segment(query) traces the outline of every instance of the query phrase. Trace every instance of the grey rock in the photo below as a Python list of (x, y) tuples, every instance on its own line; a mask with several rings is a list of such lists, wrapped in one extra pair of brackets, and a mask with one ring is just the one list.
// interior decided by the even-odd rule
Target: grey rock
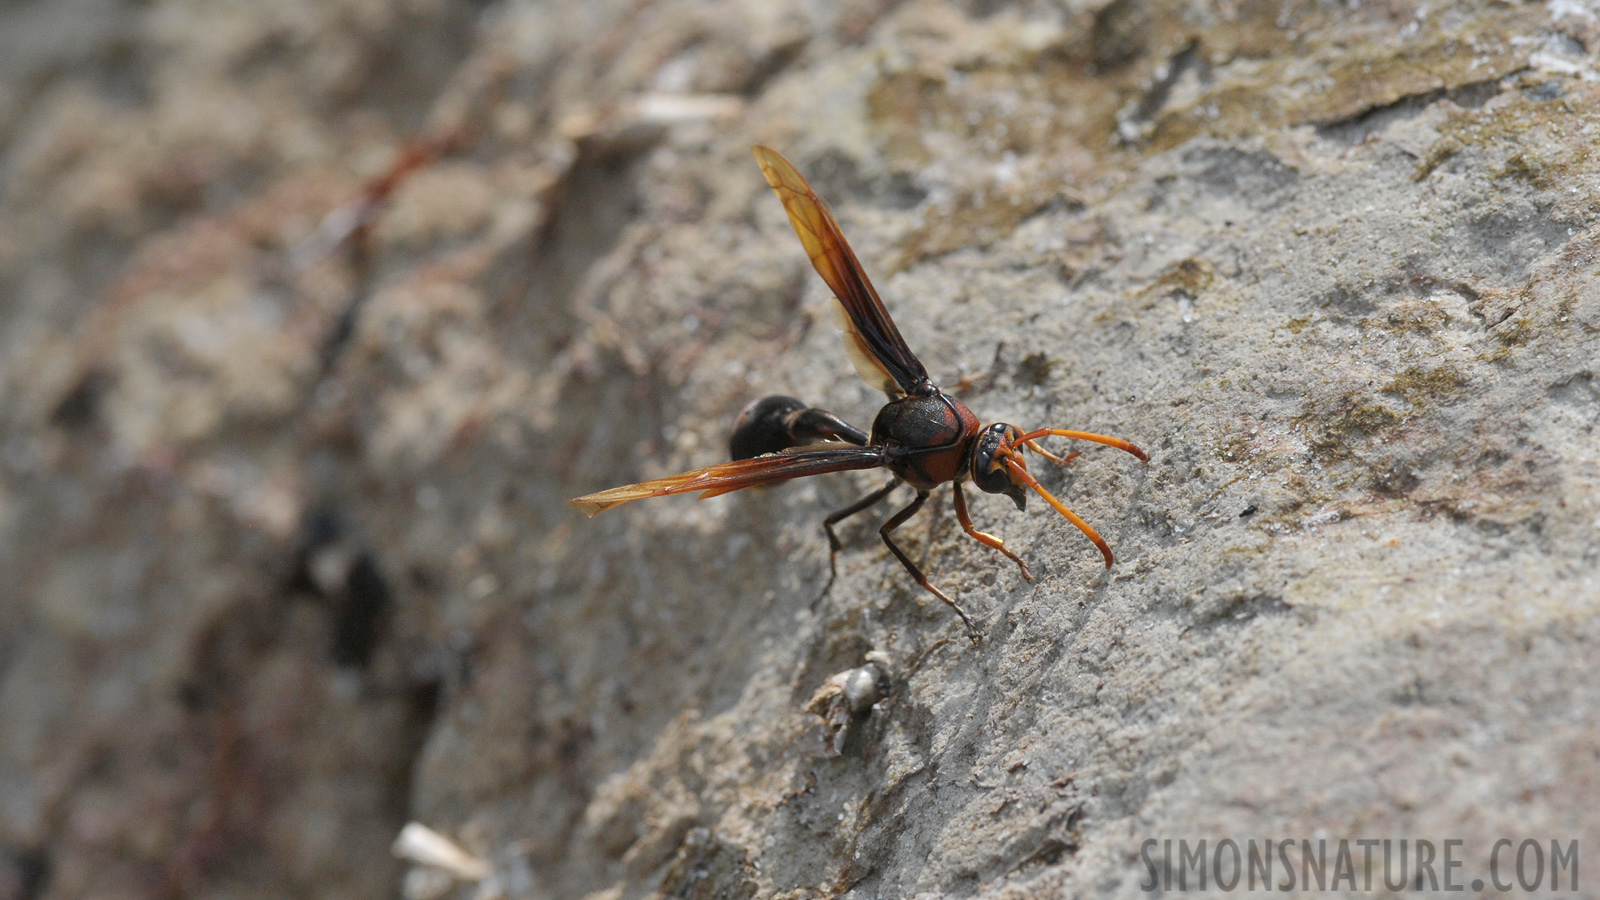
[[(1497, 839), (1594, 843), (1600, 629), (1600, 286), (1596, 228), (1600, 25), (1580, 4), (873, 4), (311, 4), (220, 12), (171, 4), (96, 15), (92, 45), (48, 40), (8, 63), (0, 96), (0, 564), (0, 888), (8, 898), (107, 892), (393, 895), (405, 875), (387, 847), (406, 820), (426, 823), (496, 868), (475, 890), (518, 897), (1137, 896), (1165, 842), (1327, 841), (1332, 879), (1340, 840), (1461, 840), (1459, 884), (1485, 878)], [(905, 548), (984, 628), (980, 646), (887, 555), (871, 513), (849, 523), (830, 592), (821, 517), (882, 484), (882, 473), (839, 474), (716, 498), (642, 500), (588, 521), (564, 505), (571, 496), (721, 461), (732, 417), (756, 396), (788, 393), (865, 425), (883, 400), (857, 380), (832, 331), (828, 297), (747, 152), (758, 141), (785, 151), (833, 208), (912, 349), (985, 420), (1115, 433), (1146, 448), (1148, 465), (1101, 447), (1036, 474), (1113, 545), (1113, 568), (1059, 516), (982, 496), (972, 515), (1030, 561), (1036, 581), (962, 534), (943, 494), (900, 532)], [(868, 667), (890, 676), (890, 691), (844, 678)], [(49, 31), (51, 16), (18, 7), (30, 32)], [(1384, 873), (1355, 862), (1347, 893)]]

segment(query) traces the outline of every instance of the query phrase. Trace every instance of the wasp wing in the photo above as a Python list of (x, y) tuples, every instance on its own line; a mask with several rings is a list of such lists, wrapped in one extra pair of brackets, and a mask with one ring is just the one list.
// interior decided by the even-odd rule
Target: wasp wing
[(860, 377), (892, 398), (911, 393), (930, 383), (925, 368), (907, 346), (832, 215), (797, 169), (777, 151), (758, 145), (752, 149), (765, 177), (785, 207), (792, 225), (816, 271), (834, 293), (849, 321), (841, 323), (847, 351)]
[(806, 476), (833, 472), (875, 468), (884, 464), (883, 452), (880, 448), (849, 446), (831, 446), (819, 448), (802, 448), (719, 464), (671, 476), (616, 488), (573, 499), (570, 503), (590, 517), (630, 500), (701, 491), (701, 499), (750, 487)]

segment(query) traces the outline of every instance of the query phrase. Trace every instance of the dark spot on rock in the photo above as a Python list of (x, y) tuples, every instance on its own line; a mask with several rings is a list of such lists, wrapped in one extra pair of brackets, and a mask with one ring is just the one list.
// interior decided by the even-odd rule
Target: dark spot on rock
[(1042, 386), (1047, 383), (1054, 364), (1044, 353), (1033, 353), (1025, 357), (1019, 362), (1016, 372), (1016, 379), (1019, 384), (1029, 386)]
[(1353, 115), (1318, 123), (1316, 129), (1319, 136), (1327, 140), (1353, 145), (1368, 139), (1372, 135), (1382, 133), (1392, 124), (1413, 119), (1438, 102), (1447, 100), (1464, 109), (1477, 109), (1502, 91), (1500, 78), (1491, 78), (1450, 88), (1404, 95), (1393, 102), (1369, 107)]
[(1383, 404), (1352, 393), (1331, 403), (1316, 404), (1303, 415), (1296, 417), (1296, 422), (1308, 429), (1311, 446), (1317, 453), (1333, 458), (1345, 458), (1350, 454), (1349, 445), (1356, 441), (1383, 436), (1400, 425), (1403, 417)]
[(1314, 298), (1313, 302), (1315, 306), (1349, 316), (1356, 317), (1368, 315), (1375, 311), (1376, 305), (1366, 292), (1344, 284), (1337, 284), (1331, 289)]
[(1194, 628), (1208, 628), (1242, 624), (1262, 616), (1275, 616), (1290, 612), (1293, 608), (1280, 597), (1269, 593), (1240, 593), (1211, 602), (1205, 603), (1195, 610)]
[(1159, 289), (1164, 289), (1169, 295), (1196, 298), (1215, 281), (1215, 271), (1211, 264), (1201, 259), (1190, 257), (1178, 262), (1168, 269), (1157, 279), (1155, 286)]
[(1280, 161), (1276, 156), (1264, 150), (1247, 152), (1230, 147), (1203, 146), (1184, 152), (1183, 162), (1198, 169), (1193, 176), (1196, 182), (1219, 193), (1234, 194), (1254, 198), (1260, 198), (1295, 184), (1299, 177), (1298, 171)]
[(855, 160), (843, 153), (829, 152), (817, 157), (804, 167), (809, 173), (809, 179), (819, 196), (832, 204), (841, 204), (852, 198), (865, 198), (873, 203), (890, 209), (903, 210), (914, 208), (926, 197), (926, 191), (919, 187), (906, 174), (891, 174), (869, 179), (862, 174)]
[(1149, 32), (1149, 11), (1146, 5), (1135, 0), (1115, 0), (1095, 14), (1092, 31), (1095, 65), (1104, 70), (1114, 69), (1131, 61), (1143, 53)]
[(333, 633), (331, 653), (337, 664), (365, 668), (381, 635), (392, 592), (374, 555), (349, 535), (342, 516), (335, 507), (324, 505), (311, 509), (303, 519), (301, 544), (285, 590), (292, 594), (311, 595), (326, 601), (332, 622)]
[(1411, 493), (1421, 482), (1421, 477), (1412, 469), (1402, 464), (1392, 466), (1379, 466), (1372, 472), (1372, 488), (1376, 493), (1399, 496)]
[(345, 596), (339, 600), (334, 611), (334, 658), (340, 664), (365, 668), (381, 634), (384, 614), (390, 604), (390, 590), (371, 554), (362, 551), (357, 557), (349, 572)]
[(74, 430), (80, 430), (92, 424), (112, 380), (109, 374), (95, 366), (84, 374), (57, 404), (51, 415), (51, 422), (58, 426)]
[(692, 833), (662, 882), (661, 893), (666, 897), (687, 900), (747, 900), (757, 895), (758, 889), (752, 864), (742, 850), (717, 838), (708, 836), (698, 840)]
[(1448, 403), (1460, 398), (1464, 392), (1462, 376), (1453, 366), (1447, 364), (1431, 369), (1413, 365), (1391, 379), (1380, 391), (1402, 396), (1414, 405), (1425, 405), (1429, 402)]
[(9, 900), (34, 900), (45, 892), (53, 868), (48, 850), (40, 848), (10, 849), (5, 854), (4, 864), (0, 864), (0, 896)]
[(1524, 95), (1530, 99), (1539, 102), (1543, 102), (1561, 98), (1565, 93), (1561, 79), (1552, 79), (1533, 87), (1524, 89)]
[(1077, 847), (1073, 843), (1054, 837), (1046, 837), (1039, 848), (1026, 862), (1046, 866), (1057, 864), (1064, 857), (1076, 851)]

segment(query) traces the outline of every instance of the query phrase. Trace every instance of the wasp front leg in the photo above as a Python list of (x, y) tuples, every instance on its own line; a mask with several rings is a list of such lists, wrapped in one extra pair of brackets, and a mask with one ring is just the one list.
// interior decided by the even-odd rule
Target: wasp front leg
[(1025, 581), (1032, 581), (1030, 569), (1022, 559), (1006, 547), (1002, 539), (994, 535), (976, 530), (969, 516), (960, 481), (952, 482), (953, 487), (956, 513), (962, 528), (972, 538), (1000, 552), (1017, 564)]
[(1026, 447), (1058, 465), (1065, 465), (1082, 454), (1077, 451), (1071, 452), (1064, 457), (1055, 454), (1047, 450), (1035, 440), (1030, 440), (1025, 443)]

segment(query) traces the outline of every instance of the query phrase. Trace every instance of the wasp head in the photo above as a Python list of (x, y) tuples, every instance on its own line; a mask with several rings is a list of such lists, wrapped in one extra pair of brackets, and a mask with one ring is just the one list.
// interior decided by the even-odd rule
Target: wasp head
[(1014, 478), (1008, 460), (1025, 469), (1025, 459), (1017, 446), (1021, 433), (1016, 427), (1001, 423), (994, 423), (983, 430), (973, 447), (970, 469), (974, 484), (984, 492), (1009, 496), (1021, 511), (1025, 508), (1025, 483)]

